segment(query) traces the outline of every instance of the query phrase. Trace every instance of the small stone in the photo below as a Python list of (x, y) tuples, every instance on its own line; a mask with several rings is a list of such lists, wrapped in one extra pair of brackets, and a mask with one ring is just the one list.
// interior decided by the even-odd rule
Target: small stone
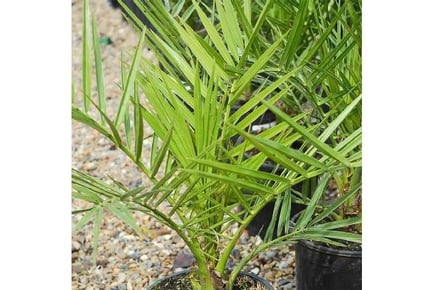
[(123, 260), (128, 256), (122, 251), (123, 252), (118, 252), (117, 255), (118, 259)]
[(295, 263), (295, 257), (294, 256), (290, 256), (289, 258), (288, 256), (288, 262), (287, 260), (288, 265), (294, 265)]
[(83, 284), (87, 284), (88, 280), (89, 279), (85, 276), (81, 276), (80, 278), (79, 276), (79, 282)]
[(129, 270), (129, 266), (125, 265), (120, 265), (120, 267), (119, 267), (122, 272), (128, 271)]
[(249, 271), (252, 273), (256, 275), (260, 272), (260, 269), (257, 267), (256, 267), (251, 270)]
[(121, 273), (118, 275), (118, 279), (117, 279), (119, 284), (124, 282), (126, 278), (126, 277), (125, 273)]
[(296, 287), (295, 283), (285, 279), (281, 280), (280, 279), (278, 283), (279, 285), (279, 289), (284, 290), (289, 290), (296, 289)]
[(159, 256), (162, 257), (166, 257), (171, 255), (171, 251), (167, 249), (161, 249), (159, 253)]
[(266, 262), (267, 262), (276, 256), (276, 252), (274, 251), (266, 251), (268, 252), (261, 253), (258, 258)]
[(132, 274), (129, 280), (138, 280), (140, 278), (140, 274), (136, 272)]
[(136, 249), (130, 249), (127, 251), (127, 255), (128, 257), (136, 260), (140, 258), (140, 255), (138, 250)]
[(72, 249), (77, 251), (78, 250), (81, 248), (81, 243), (77, 241), (72, 241)]
[(137, 264), (135, 263), (130, 263), (128, 266), (129, 270), (133, 270), (137, 268)]
[(281, 278), (283, 276), (283, 272), (281, 270), (277, 270), (276, 272), (275, 270), (274, 276), (275, 274), (275, 278)]
[(167, 241), (172, 239), (172, 235), (171, 234), (168, 234), (160, 236), (162, 237), (162, 239)]
[(97, 167), (97, 166), (95, 162), (88, 162), (84, 164), (83, 169), (86, 171), (92, 171), (98, 168)]
[(280, 263), (279, 261), (278, 268), (282, 270), (283, 269), (287, 269), (288, 267), (288, 263), (285, 261), (281, 261)]
[(182, 241), (177, 242), (175, 245), (175, 247), (182, 249), (186, 246), (184, 241), (180, 240)]
[(240, 250), (236, 248), (231, 251), (231, 256), (234, 258), (239, 258), (240, 256)]
[(98, 257), (96, 261), (96, 264), (99, 266), (105, 267), (109, 262), (105, 257)]
[(239, 242), (241, 245), (245, 245), (250, 243), (250, 237), (246, 235), (244, 235), (240, 237)]
[(176, 268), (186, 268), (190, 267), (193, 263), (194, 262), (194, 258), (192, 254), (191, 253), (179, 252), (176, 256), (175, 258), (173, 267)]
[(272, 271), (268, 271), (264, 274), (264, 278), (268, 280), (269, 281), (273, 281), (274, 279), (274, 275)]
[(85, 267), (82, 265), (73, 265), (72, 268), (72, 272), (75, 273), (79, 273), (85, 270)]

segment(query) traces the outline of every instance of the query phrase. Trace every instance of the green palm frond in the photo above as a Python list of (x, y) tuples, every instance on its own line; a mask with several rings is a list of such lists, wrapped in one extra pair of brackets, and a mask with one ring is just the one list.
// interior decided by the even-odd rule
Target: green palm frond
[[(348, 203), (360, 188), (358, 182), (353, 184), (350, 193), (316, 216), (329, 176), (336, 177), (341, 187), (353, 176), (359, 176), (361, 165), (361, 125), (360, 20), (349, 4), (328, 8), (313, 1), (296, 1), (268, 0), (251, 2), (246, 0), (183, 1), (167, 6), (161, 1), (144, 0), (135, 2), (147, 16), (155, 31), (146, 30), (137, 18), (131, 17), (142, 32), (130, 64), (122, 65), (122, 97), (114, 119), (107, 116), (103, 73), (95, 21), (90, 25), (90, 13), (87, 0), (84, 8), (85, 22), (83, 34), (83, 109), (73, 104), (71, 118), (96, 130), (112, 142), (133, 161), (149, 181), (150, 186), (129, 189), (114, 180), (109, 183), (77, 171), (72, 172), (73, 196), (93, 205), (80, 211), (84, 214), (74, 231), (94, 219), (94, 246), (97, 242), (103, 211), (110, 211), (140, 234), (131, 212), (138, 211), (146, 213), (174, 230), (186, 243), (195, 257), (200, 273), (205, 275), (210, 267), (223, 274), (231, 252), (244, 229), (269, 202), (275, 200), (282, 209), (279, 215), (282, 219), (290, 216), (291, 186), (313, 177), (320, 177), (319, 186), (308, 200), (307, 208), (298, 221), (293, 232), (287, 233), (288, 222), (273, 219), (283, 236), (267, 242), (244, 259), (231, 275), (232, 281), (246, 261), (265, 247), (294, 242), (301, 239), (310, 239), (338, 244), (339, 238), (360, 242), (360, 235), (338, 232), (339, 227), (362, 222), (358, 217), (331, 222), (325, 220), (340, 206)], [(266, 111), (272, 111), (280, 122), (274, 127), (257, 134), (251, 133), (252, 124)], [(259, 166), (268, 158), (283, 168), (282, 173), (259, 171)], [(90, 82), (92, 54), (95, 58), (97, 97), (93, 99)], [(145, 45), (154, 52), (159, 63), (154, 63), (141, 56)], [(146, 160), (143, 153), (145, 138), (151, 141), (150, 160)], [(239, 225), (231, 238), (224, 232), (235, 223)], [(291, 115), (282, 109), (282, 104), (295, 104)], [(191, 21), (193, 15), (202, 22), (200, 32)], [(145, 125), (153, 130), (152, 136), (144, 136)], [(219, 242), (220, 238), (230, 239), (224, 248)], [(231, 139), (238, 134), (241, 141), (234, 145)], [(312, 108), (309, 112), (301, 108), (308, 102)], [(296, 142), (302, 143), (299, 150), (290, 147)], [(235, 112), (232, 107), (241, 101), (242, 105)], [(160, 209), (169, 205), (169, 213)], [(245, 157), (254, 150), (250, 158)]]

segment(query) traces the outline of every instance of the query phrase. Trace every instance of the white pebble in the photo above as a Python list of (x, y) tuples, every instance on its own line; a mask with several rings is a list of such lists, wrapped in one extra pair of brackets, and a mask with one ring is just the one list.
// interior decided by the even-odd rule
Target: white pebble
[(123, 273), (120, 273), (118, 276), (118, 283), (121, 283), (125, 281), (126, 277), (127, 276)]

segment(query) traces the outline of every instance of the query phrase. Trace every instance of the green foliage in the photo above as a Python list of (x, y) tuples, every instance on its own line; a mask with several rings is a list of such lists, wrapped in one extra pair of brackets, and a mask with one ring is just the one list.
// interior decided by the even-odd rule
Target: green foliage
[[(122, 65), (121, 88), (123, 92), (115, 118), (111, 120), (106, 113), (102, 63), (95, 20), (90, 24), (89, 3), (85, 0), (83, 42), (83, 107), (72, 105), (72, 118), (96, 130), (111, 141), (132, 160), (149, 180), (151, 186), (129, 189), (115, 181), (111, 185), (87, 174), (72, 170), (73, 196), (94, 204), (89, 208), (76, 211), (86, 213), (74, 230), (94, 219), (94, 246), (97, 241), (104, 210), (110, 211), (140, 234), (130, 212), (139, 211), (148, 214), (174, 230), (185, 242), (195, 257), (198, 269), (198, 277), (205, 289), (212, 289), (211, 270), (228, 279), (231, 285), (243, 266), (255, 255), (269, 247), (293, 243), (301, 239), (310, 239), (337, 244), (343, 239), (360, 242), (360, 235), (341, 232), (335, 229), (361, 222), (358, 218), (343, 218), (337, 222), (325, 222), (325, 217), (353, 197), (361, 185), (353, 183), (350, 193), (316, 216), (328, 179), (332, 176), (344, 185), (361, 166), (360, 83), (360, 36), (359, 19), (347, 11), (348, 5), (332, 9), (335, 18), (315, 21), (325, 6), (308, 1), (290, 1), (281, 12), (278, 8), (282, 1), (238, 1), (234, 0), (196, 1), (180, 1), (174, 7), (159, 1), (144, 0), (146, 6), (138, 3), (156, 29), (155, 33), (140, 26), (141, 36), (130, 65)], [(291, 186), (313, 177), (321, 177), (319, 187), (309, 199), (308, 207), (291, 233), (287, 231), (288, 221), (274, 219), (285, 232), (281, 237), (265, 242), (242, 260), (228, 278), (225, 268), (231, 252), (243, 231), (261, 209), (271, 201), (278, 199), (278, 205), (287, 204), (291, 199)], [(252, 134), (248, 128), (267, 110), (272, 110), (280, 119), (279, 125), (258, 134)], [(285, 113), (275, 104), (300, 104), (307, 100), (314, 108), (311, 113), (297, 108), (292, 116)], [(261, 164), (268, 158), (286, 168), (281, 175), (257, 171)], [(145, 124), (153, 130), (150, 161), (143, 158), (144, 128)], [(91, 55), (95, 59), (97, 100), (91, 98)], [(152, 49), (158, 61), (157, 65), (141, 56), (144, 45)], [(204, 31), (196, 31), (188, 19), (194, 14), (202, 23)], [(231, 113), (233, 105), (246, 98), (246, 91), (253, 92), (236, 112)], [(290, 207), (282, 206), (280, 217), (289, 217)], [(232, 144), (231, 140), (237, 134), (244, 138), (239, 144)], [(253, 148), (259, 152), (246, 160), (245, 153)], [(228, 237), (227, 230), (235, 224), (239, 225), (235, 233)], [(300, 150), (291, 149), (290, 145), (297, 141), (303, 143)], [(329, 112), (320, 111), (322, 104), (327, 104)], [(318, 86), (327, 96), (314, 93)], [(317, 36), (314, 42), (310, 42), (313, 32)], [(162, 210), (168, 204), (170, 212)], [(351, 26), (344, 22), (351, 18)], [(291, 25), (284, 25), (289, 18)]]

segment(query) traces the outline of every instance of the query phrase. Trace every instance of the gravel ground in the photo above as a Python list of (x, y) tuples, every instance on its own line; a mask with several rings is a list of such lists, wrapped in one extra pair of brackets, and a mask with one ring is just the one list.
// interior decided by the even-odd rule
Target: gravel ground
[[(193, 264), (186, 246), (172, 231), (151, 218), (138, 213), (133, 215), (144, 234), (141, 239), (133, 231), (114, 216), (107, 212), (104, 218), (99, 239), (97, 266), (93, 267), (91, 262), (92, 242), (92, 223), (87, 224), (82, 230), (72, 236), (72, 289), (107, 289), (111, 290), (132, 289), (144, 289), (155, 279), (163, 277), (172, 272), (188, 269)], [(92, 130), (76, 122), (72, 122), (72, 167), (89, 173), (106, 180), (110, 175), (129, 187), (147, 184), (146, 180), (133, 163), (121, 153), (115, 150), (109, 141)], [(111, 39), (113, 44), (102, 44), (102, 50), (109, 115), (114, 113), (120, 97), (120, 91), (117, 86), (120, 80), (120, 64), (121, 51), (133, 48), (139, 39), (132, 28), (123, 20), (119, 11), (111, 8), (106, 0), (90, 0), (91, 8), (96, 17), (100, 35)], [(247, 265), (244, 271), (258, 274), (272, 283), (276, 289), (295, 289), (294, 273), (294, 252), (292, 248), (282, 248), (277, 250), (266, 251)], [(72, 0), (72, 65), (74, 81), (78, 90), (80, 83), (82, 1)], [(250, 237), (246, 234), (240, 241), (238, 247), (233, 253), (233, 264), (260, 241), (258, 237)], [(86, 207), (85, 203), (72, 199), (72, 209)], [(72, 227), (76, 224), (81, 216), (72, 216)]]

